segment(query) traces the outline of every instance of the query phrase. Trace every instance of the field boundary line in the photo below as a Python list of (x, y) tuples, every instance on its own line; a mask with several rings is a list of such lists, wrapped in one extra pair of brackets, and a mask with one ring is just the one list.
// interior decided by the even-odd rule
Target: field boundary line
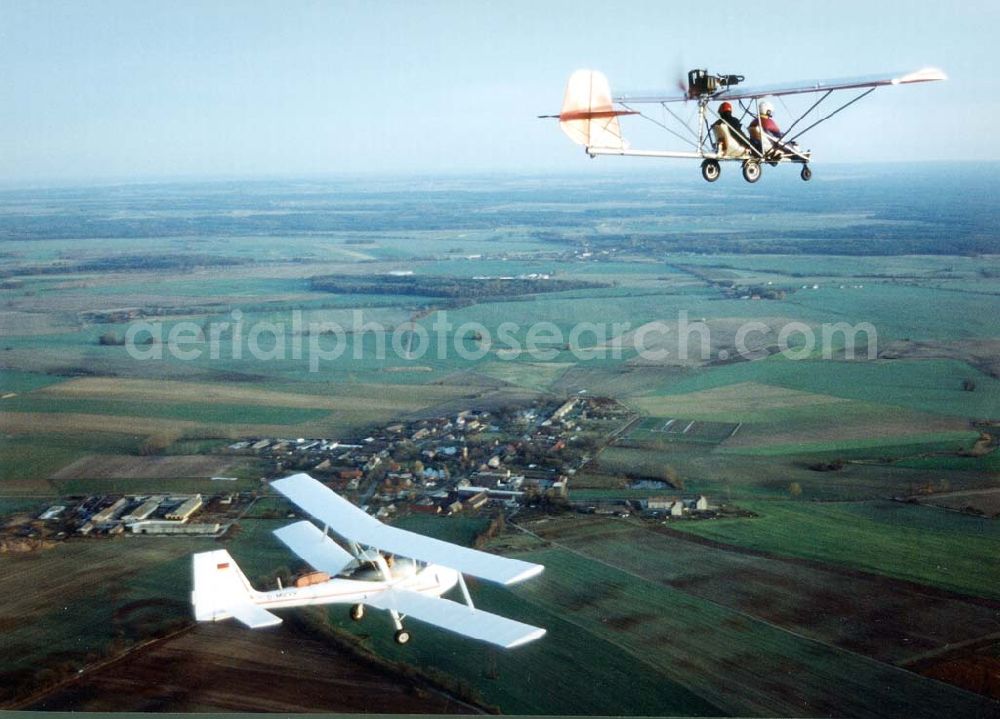
[(936, 649), (926, 651), (901, 661), (898, 664), (905, 667), (917, 664), (946, 655), (954, 651), (979, 644), (987, 644), (1000, 640), (1000, 632), (996, 632), (979, 637), (957, 642), (948, 643)]

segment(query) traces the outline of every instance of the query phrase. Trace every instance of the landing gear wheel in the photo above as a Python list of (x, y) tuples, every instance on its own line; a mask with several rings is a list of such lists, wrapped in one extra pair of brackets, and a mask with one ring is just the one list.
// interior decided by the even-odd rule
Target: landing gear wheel
[(754, 183), (758, 181), (761, 175), (761, 168), (759, 163), (754, 160), (747, 160), (743, 163), (742, 172), (744, 179), (749, 183)]
[(359, 621), (363, 619), (365, 611), (363, 604), (356, 604), (351, 607), (349, 614), (351, 619), (355, 621)]
[(702, 174), (704, 179), (709, 182), (713, 182), (717, 180), (721, 173), (721, 169), (717, 160), (711, 159), (705, 159), (701, 165)]
[(410, 640), (411, 636), (407, 629), (401, 629), (395, 632), (394, 639), (398, 644), (403, 645), (407, 644)]
[(802, 169), (800, 173), (801, 179), (804, 181), (809, 181), (812, 176), (811, 170), (808, 165), (803, 165)]

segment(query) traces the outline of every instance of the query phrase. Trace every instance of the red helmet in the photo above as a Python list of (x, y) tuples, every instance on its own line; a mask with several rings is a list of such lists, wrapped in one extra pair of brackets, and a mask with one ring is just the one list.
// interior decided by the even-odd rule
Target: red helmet
[(719, 113), (732, 113), (732, 105), (727, 101), (722, 103), (719, 107)]

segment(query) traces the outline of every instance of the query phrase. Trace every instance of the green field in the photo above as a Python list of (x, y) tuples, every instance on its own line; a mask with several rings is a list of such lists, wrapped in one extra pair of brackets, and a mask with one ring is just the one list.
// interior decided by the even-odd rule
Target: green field
[(677, 416), (663, 416), (659, 417), (645, 417), (628, 432), (625, 443), (651, 448), (664, 448), (674, 443), (689, 443), (715, 446), (726, 440), (739, 430), (739, 422), (707, 422), (703, 420), (694, 420)]
[[(114, 478), (53, 480), (52, 483), (60, 495), (129, 494), (144, 494), (160, 492), (189, 493), (199, 493), (207, 495), (223, 492), (250, 491), (259, 487), (259, 473), (256, 477), (222, 482), (205, 479), (173, 478)], [(234, 470), (234, 476), (242, 473)]]
[(956, 456), (918, 457), (900, 460), (897, 465), (903, 467), (926, 470), (934, 470), (946, 472), (959, 471), (978, 471), (992, 473), (1000, 473), (1000, 453), (995, 450), (986, 455), (977, 457), (969, 456)]
[(29, 392), (64, 381), (62, 377), (19, 371), (2, 370), (0, 374), (0, 394)]
[(70, 435), (54, 433), (40, 436), (22, 435), (0, 435), (0, 494), (35, 494), (52, 495), (57, 491), (48, 481), (49, 477), (59, 469), (84, 456), (96, 453), (137, 454), (144, 438), (110, 433), (83, 433)]
[[(766, 454), (707, 451), (694, 445), (677, 445), (660, 449), (612, 447), (600, 454), (599, 470), (616, 476), (628, 474), (655, 476), (667, 466), (672, 467), (683, 482), (685, 494), (705, 493), (713, 502), (734, 502), (741, 504), (743, 500), (767, 498), (788, 499), (791, 482), (798, 483), (801, 490), (800, 500), (859, 500), (911, 495), (928, 483), (938, 490), (980, 489), (996, 485), (988, 472), (986, 458), (974, 460), (975, 464), (969, 469), (953, 469), (944, 474), (935, 467), (911, 467), (901, 458), (922, 456), (926, 452), (955, 451), (956, 442), (942, 444), (887, 445), (852, 451), (826, 451), (811, 453), (795, 451), (779, 454)], [(830, 462), (842, 459), (848, 460), (840, 471), (814, 471), (808, 467), (818, 462)], [(640, 500), (649, 490), (623, 490), (613, 494)], [(572, 490), (572, 498), (584, 498), (591, 490)]]
[[(788, 361), (776, 356), (763, 361), (735, 363), (692, 374), (682, 379), (670, 378), (655, 396), (671, 397), (748, 382), (753, 382), (831, 397), (855, 400), (868, 404), (894, 408), (899, 407), (924, 412), (974, 418), (995, 416), (1000, 406), (1000, 380), (989, 377), (956, 360), (882, 360), (871, 362), (852, 362), (813, 360)], [(975, 392), (962, 392), (961, 382), (966, 378), (973, 378), (978, 385)]]
[(193, 421), (217, 424), (296, 424), (323, 419), (330, 413), (326, 410), (317, 409), (209, 403), (131, 402), (127, 401), (54, 398), (31, 394), (0, 401), (0, 408), (9, 412), (78, 413), (101, 415), (147, 417)]
[(741, 501), (742, 506), (758, 514), (757, 518), (680, 523), (674, 525), (679, 529), (722, 542), (780, 554), (824, 561), (983, 597), (1000, 598), (1000, 568), (996, 562), (1000, 552), (1000, 524), (992, 520), (933, 508), (889, 502), (839, 503), (824, 504), (783, 501)]
[(926, 434), (917, 432), (904, 439), (894, 437), (887, 439), (847, 439), (825, 442), (800, 442), (748, 448), (722, 448), (720, 452), (744, 455), (773, 456), (784, 455), (823, 455), (877, 457), (890, 457), (897, 453), (910, 454), (918, 454), (930, 448), (938, 448), (942, 451), (954, 452), (969, 449), (980, 434), (972, 429), (964, 431), (940, 432)]
[(0, 516), (8, 516), (23, 512), (32, 513), (40, 512), (48, 502), (41, 497), (21, 498), (4, 496), (6, 497), (0, 497)]

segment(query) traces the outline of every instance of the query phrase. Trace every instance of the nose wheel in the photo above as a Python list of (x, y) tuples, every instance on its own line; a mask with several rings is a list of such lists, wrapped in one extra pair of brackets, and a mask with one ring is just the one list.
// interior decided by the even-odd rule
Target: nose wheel
[(809, 181), (812, 176), (812, 172), (807, 163), (802, 168), (801, 173), (800, 171), (800, 176), (803, 181)]
[(363, 618), (365, 613), (363, 604), (356, 604), (351, 607), (349, 613), (350, 618), (354, 621), (361, 621)]

